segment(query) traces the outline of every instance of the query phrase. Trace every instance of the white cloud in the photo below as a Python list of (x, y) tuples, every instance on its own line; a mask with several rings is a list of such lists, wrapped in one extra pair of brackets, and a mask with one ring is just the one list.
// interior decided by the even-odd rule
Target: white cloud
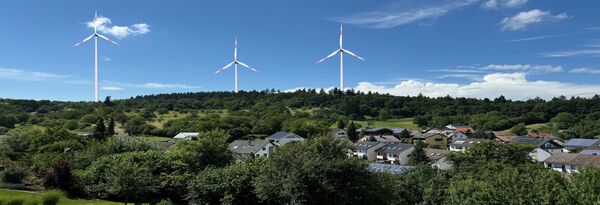
[(508, 71), (526, 72), (531, 73), (550, 73), (561, 72), (565, 69), (561, 66), (547, 65), (535, 65), (521, 64), (517, 64), (507, 65), (509, 64), (501, 65), (491, 64), (480, 68), (486, 70)]
[(529, 1), (527, 0), (486, 0), (481, 6), (482, 8), (487, 9), (498, 9), (499, 7), (508, 8), (512, 8), (521, 6), (527, 3)]
[(585, 49), (581, 50), (572, 50), (562, 51), (543, 53), (542, 56), (545, 57), (568, 57), (579, 56), (583, 56), (600, 57), (600, 50), (596, 49)]
[(96, 25), (99, 32), (111, 35), (116, 37), (120, 39), (126, 38), (130, 36), (142, 35), (148, 33), (150, 30), (148, 24), (144, 23), (140, 23), (129, 26), (120, 26), (112, 25), (111, 19), (107, 17), (100, 16), (93, 21), (87, 22), (87, 26), (90, 28), (94, 28), (94, 25)]
[(102, 90), (113, 91), (119, 91), (123, 90), (123, 88), (115, 86), (105, 86), (101, 87)]
[(104, 62), (110, 62), (112, 59), (109, 57), (105, 56), (101, 56), (101, 60)]
[(63, 75), (44, 72), (30, 71), (23, 70), (19, 69), (3, 68), (0, 67), (0, 79), (18, 80), (25, 81), (38, 81), (59, 80), (69, 78), (69, 76), (67, 75)]
[(418, 21), (435, 19), (456, 10), (473, 4), (480, 0), (459, 0), (461, 1), (446, 2), (432, 6), (430, 6), (409, 10), (387, 9), (392, 7), (391, 5), (384, 10), (375, 11), (339, 19), (340, 22), (351, 24), (361, 25), (374, 28), (390, 28), (412, 23)]
[(551, 35), (547, 35), (539, 36), (524, 38), (516, 39), (505, 41), (503, 42), (508, 43), (513, 43), (530, 41), (546, 39), (552, 38), (556, 38), (568, 36), (574, 35), (579, 33), (581, 32), (572, 32), (570, 33), (566, 33)]
[(533, 10), (519, 13), (512, 17), (504, 18), (501, 22), (502, 26), (502, 30), (512, 30), (510, 31), (525, 30), (529, 26), (533, 24), (550, 21), (556, 22), (562, 20), (569, 18), (569, 17), (566, 13), (562, 13), (557, 15), (552, 15), (550, 11), (542, 11), (538, 9)]
[(449, 95), (455, 97), (494, 98), (502, 95), (508, 98), (518, 100), (524, 100), (539, 97), (547, 99), (558, 96), (591, 96), (599, 93), (600, 85), (580, 85), (551, 81), (528, 81), (526, 78), (527, 74), (523, 73), (494, 73), (485, 75), (481, 81), (475, 81), (467, 84), (449, 83), (421, 82), (413, 80), (404, 81), (394, 86), (387, 86), (377, 85), (367, 82), (360, 82), (355, 89), (364, 92), (372, 92), (387, 93), (399, 96), (407, 96), (405, 95), (415, 96), (421, 93), (426, 96), (438, 97)]
[(570, 69), (569, 73), (582, 74), (591, 74), (596, 75), (600, 74), (600, 69), (586, 68), (576, 68), (571, 70)]

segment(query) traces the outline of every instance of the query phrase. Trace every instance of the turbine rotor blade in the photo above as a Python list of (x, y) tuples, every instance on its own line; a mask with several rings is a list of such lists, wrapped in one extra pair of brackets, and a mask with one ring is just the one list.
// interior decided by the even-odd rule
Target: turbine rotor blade
[(339, 49), (335, 51), (326, 57), (318, 61), (317, 60), (317, 64), (318, 64), (332, 57), (337, 54), (340, 50), (341, 49)]
[(94, 34), (93, 34), (89, 36), (84, 39), (78, 43), (74, 45), (76, 47), (80, 45), (94, 37)]
[(342, 48), (342, 44), (343, 40), (342, 36), (343, 32), (343, 24), (340, 24), (340, 37), (339, 39), (340, 49)]
[(241, 65), (242, 65), (242, 66), (247, 68), (255, 72), (259, 72), (257, 70), (253, 68), (242, 62), (238, 61), (236, 62)]
[(100, 34), (96, 34), (97, 36), (107, 41), (116, 45), (120, 45), (114, 41), (113, 41), (110, 39)]
[(365, 61), (365, 59), (359, 56), (348, 50), (344, 49), (344, 52), (350, 54), (350, 55), (363, 61)]
[(235, 62), (232, 62), (228, 64), (220, 69), (219, 69), (214, 73), (216, 74), (221, 72), (232, 66), (234, 63)]

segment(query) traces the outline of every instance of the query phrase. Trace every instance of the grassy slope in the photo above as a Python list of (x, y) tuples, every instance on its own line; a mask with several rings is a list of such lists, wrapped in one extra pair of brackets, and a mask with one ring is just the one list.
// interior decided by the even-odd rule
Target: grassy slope
[[(41, 203), (41, 194), (32, 192), (18, 191), (14, 190), (0, 189), (0, 199), (8, 199), (19, 198), (24, 199), (27, 201), (31, 200), (35, 200)], [(123, 203), (105, 201), (101, 200), (93, 200), (73, 199), (61, 198), (58, 205), (114, 205), (121, 204)]]
[[(374, 127), (385, 128), (418, 128), (418, 126), (417, 125), (413, 123), (413, 118), (400, 118), (398, 119), (392, 119), (385, 121), (377, 121), (375, 120), (373, 121)], [(368, 121), (355, 121), (358, 123), (362, 126), (365, 127), (368, 125)]]

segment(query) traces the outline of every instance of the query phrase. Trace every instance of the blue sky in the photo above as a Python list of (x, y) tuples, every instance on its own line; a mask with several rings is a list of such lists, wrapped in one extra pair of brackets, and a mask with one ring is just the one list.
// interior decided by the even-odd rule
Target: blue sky
[(335, 57), (321, 64), (314, 63), (336, 49), (340, 22), (344, 22), (344, 46), (368, 60), (364, 61), (345, 57), (345, 87), (366, 91), (386, 92), (396, 95), (414, 95), (421, 93), (430, 96), (494, 97), (501, 94), (514, 99), (526, 99), (538, 96), (545, 98), (561, 95), (589, 96), (600, 92), (600, 12), (600, 1), (484, 0), (459, 0), (449, 1), (417, 0), (379, 1), (374, 0), (286, 1), (274, 0), (252, 1), (103, 1), (4, 1), (0, 11), (0, 98), (14, 98), (88, 101), (93, 99), (93, 44), (89, 42), (79, 47), (72, 46), (93, 32), (85, 23), (92, 20), (95, 9), (111, 23), (103, 23), (102, 33), (121, 44), (116, 46), (103, 41), (99, 42), (100, 60), (101, 97), (126, 98), (137, 95), (159, 93), (233, 90), (233, 69), (215, 75), (214, 71), (232, 61), (233, 39), (237, 36), (239, 40), (239, 59), (261, 71), (256, 73), (240, 68), (240, 90), (260, 90), (273, 88), (284, 91), (300, 88), (330, 88), (339, 85), (339, 58)]

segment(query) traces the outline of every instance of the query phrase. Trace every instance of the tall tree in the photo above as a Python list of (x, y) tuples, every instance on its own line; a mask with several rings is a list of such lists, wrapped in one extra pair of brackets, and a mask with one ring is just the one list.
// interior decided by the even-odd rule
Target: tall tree
[(104, 105), (108, 106), (112, 106), (113, 104), (111, 100), (111, 96), (106, 96), (105, 100), (103, 101)]
[(519, 123), (511, 128), (511, 130), (510, 130), (512, 134), (520, 136), (529, 134), (524, 123)]
[(115, 123), (112, 117), (111, 119), (110, 117), (109, 121), (108, 126), (105, 132), (105, 136), (107, 137), (111, 137), (115, 135)]
[(346, 123), (345, 120), (341, 119), (340, 118), (337, 122), (337, 128), (340, 129), (344, 129), (346, 127)]
[(418, 141), (415, 145), (415, 147), (412, 153), (409, 154), (409, 164), (414, 166), (419, 165), (425, 165), (429, 163), (431, 161), (430, 160), (426, 155), (424, 148), (426, 146), (425, 143)]
[(354, 122), (352, 120), (347, 127), (346, 131), (348, 135), (349, 141), (350, 139), (353, 143), (354, 142), (358, 141), (358, 136), (359, 138), (357, 131), (356, 133), (357, 128)]
[(103, 119), (101, 117), (96, 123), (96, 125), (94, 129), (94, 131), (92, 135), (95, 139), (100, 140), (102, 141), (106, 139), (106, 127)]

